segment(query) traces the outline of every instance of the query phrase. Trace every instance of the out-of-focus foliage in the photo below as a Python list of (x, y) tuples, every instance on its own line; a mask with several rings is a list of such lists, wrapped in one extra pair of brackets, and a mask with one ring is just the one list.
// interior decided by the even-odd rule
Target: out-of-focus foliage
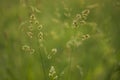
[[(0, 3), (0, 80), (120, 80), (120, 36), (119, 38), (120, 30), (120, 0), (63, 0), (1, 0)], [(89, 14), (81, 19), (81, 14), (86, 10)]]

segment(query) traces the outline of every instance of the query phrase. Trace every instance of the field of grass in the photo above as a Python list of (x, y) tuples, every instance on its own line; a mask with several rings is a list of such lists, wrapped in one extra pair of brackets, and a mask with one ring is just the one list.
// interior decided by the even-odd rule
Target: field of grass
[(0, 3), (0, 80), (120, 80), (120, 22), (120, 0), (63, 0), (1, 0)]

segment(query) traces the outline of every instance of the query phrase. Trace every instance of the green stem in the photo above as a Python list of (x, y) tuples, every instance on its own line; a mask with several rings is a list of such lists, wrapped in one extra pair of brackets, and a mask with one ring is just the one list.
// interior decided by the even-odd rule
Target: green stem
[[(74, 52), (74, 47), (70, 48), (73, 50), (70, 50), (70, 55), (69, 58), (70, 58), (69, 63), (69, 68), (68, 75), (69, 73), (68, 80), (71, 80), (72, 74), (71, 67), (72, 69), (71, 65), (72, 67), (72, 53), (71, 52)], [(76, 29), (73, 29), (73, 35), (74, 37), (76, 33)]]
[(71, 78), (71, 69), (72, 61), (72, 57), (71, 52), (69, 58), (70, 58), (69, 65), (69, 75), (68, 80), (72, 79)]
[(44, 76), (44, 80), (47, 80), (45, 68), (44, 61), (42, 55), (42, 53), (40, 53), (41, 62), (43, 71)]

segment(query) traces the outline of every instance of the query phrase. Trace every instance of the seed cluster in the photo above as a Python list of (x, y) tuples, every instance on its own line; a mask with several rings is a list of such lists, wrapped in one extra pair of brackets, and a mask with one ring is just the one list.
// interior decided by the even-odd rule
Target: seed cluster
[(74, 36), (72, 36), (70, 40), (66, 43), (66, 47), (69, 48), (72, 46), (77, 47), (79, 47), (83, 42), (85, 40), (91, 37), (90, 36), (89, 34), (82, 35), (84, 34), (80, 33), (82, 34), (79, 33)]
[(58, 76), (57, 77), (56, 71), (54, 66), (51, 66), (51, 67), (49, 71), (49, 77), (53, 80), (57, 80)]
[[(35, 15), (35, 13), (32, 13), (29, 18), (30, 19), (25, 21), (27, 22), (21, 25), (23, 26), (27, 26), (22, 28), (24, 28), (24, 32), (27, 37), (32, 41), (32, 40), (36, 40), (37, 38), (37, 41), (41, 43), (43, 40), (44, 35), (42, 29), (43, 29), (43, 25), (41, 24), (40, 23), (37, 19)], [(26, 45), (25, 44), (22, 48), (22, 50), (26, 51), (27, 53), (29, 50), (30, 54), (33, 54), (35, 51), (36, 50), (29, 47)]]
[(25, 46), (22, 46), (22, 50), (31, 54), (32, 54), (36, 51), (34, 49), (27, 45), (23, 45)]
[(73, 19), (73, 24), (75, 28), (80, 26), (78, 25), (80, 24), (81, 25), (86, 24), (86, 20), (89, 13), (90, 13), (89, 9), (87, 9), (83, 11), (82, 10), (81, 14), (76, 14), (74, 21)]
[(47, 57), (49, 58), (47, 59), (51, 59), (57, 52), (57, 49), (55, 48), (54, 47), (51, 51), (51, 53), (49, 53)]

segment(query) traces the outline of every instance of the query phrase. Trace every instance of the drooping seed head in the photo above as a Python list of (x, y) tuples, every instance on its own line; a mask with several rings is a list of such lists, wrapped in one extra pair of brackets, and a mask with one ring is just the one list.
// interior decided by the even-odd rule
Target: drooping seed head
[(32, 54), (36, 51), (34, 49), (30, 49), (30, 54)]
[(91, 12), (89, 11), (91, 10), (87, 9), (83, 11), (82, 10), (82, 15), (86, 16)]
[(31, 32), (27, 32), (27, 34), (29, 38), (33, 38), (33, 33)]
[(54, 48), (50, 51), (54, 54), (58, 53), (57, 52), (57, 49), (55, 48)]
[(38, 30), (41, 30), (43, 27), (43, 25), (39, 25), (38, 28)]
[(30, 51), (30, 47), (28, 45), (24, 45), (23, 47), (22, 45), (22, 50), (26, 51)]

